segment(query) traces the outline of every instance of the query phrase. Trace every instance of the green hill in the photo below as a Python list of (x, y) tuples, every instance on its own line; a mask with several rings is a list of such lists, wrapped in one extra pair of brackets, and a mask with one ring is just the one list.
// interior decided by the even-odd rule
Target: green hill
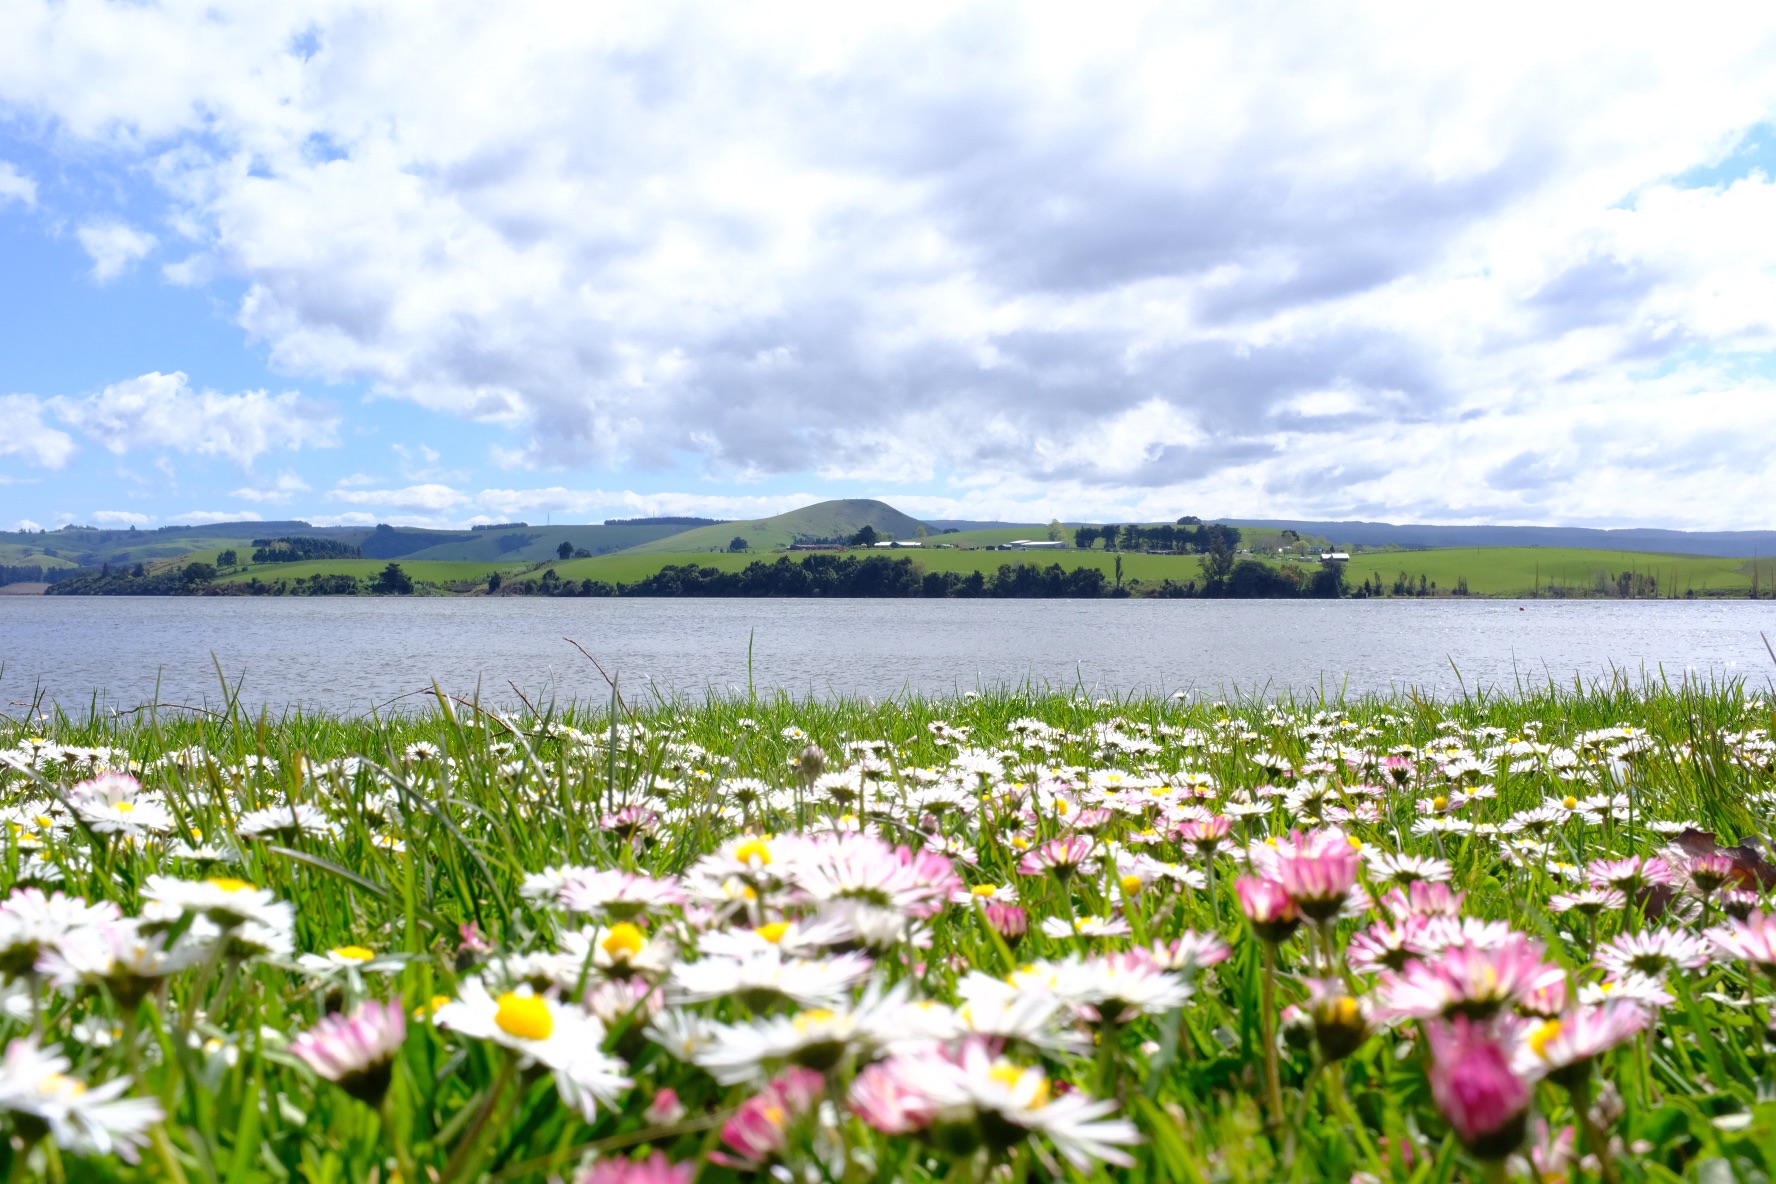
[(803, 541), (847, 537), (868, 524), (885, 538), (913, 539), (923, 524), (886, 504), (872, 499), (844, 499), (821, 502), (769, 518), (695, 528), (627, 549), (629, 554), (683, 553), (726, 551), (734, 537), (746, 538), (750, 551), (765, 551)]
[(502, 563), (554, 560), (563, 541), (596, 557), (681, 533), (682, 527), (646, 525), (573, 525), (533, 526), (487, 529), (476, 531), (432, 531), (404, 528), (371, 532), (362, 543), (365, 557), (426, 561)]

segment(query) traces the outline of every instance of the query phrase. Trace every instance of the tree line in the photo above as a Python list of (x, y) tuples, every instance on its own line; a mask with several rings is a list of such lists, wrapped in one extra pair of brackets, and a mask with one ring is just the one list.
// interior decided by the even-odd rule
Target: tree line
[(256, 563), (276, 563), (338, 558), (359, 558), (363, 556), (359, 546), (346, 544), (337, 540), (304, 536), (292, 536), (272, 539), (254, 539), (252, 559)]
[(180, 567), (171, 566), (150, 571), (142, 564), (112, 566), (105, 564), (97, 571), (87, 570), (46, 588), (46, 595), (200, 595), (205, 596), (354, 595), (361, 593), (384, 595), (406, 595), (415, 592), (414, 582), (397, 563), (389, 563), (378, 575), (361, 579), (348, 574), (320, 574), (288, 580), (284, 579), (218, 583), (215, 565), (196, 561)]
[(1202, 580), (1113, 581), (1096, 567), (1064, 568), (1061, 564), (1002, 564), (993, 572), (925, 571), (910, 558), (817, 554), (795, 559), (785, 556), (771, 562), (755, 561), (739, 572), (694, 564), (668, 565), (638, 582), (617, 584), (596, 580), (564, 580), (551, 568), (538, 577), (516, 580), (489, 579), (489, 590), (507, 595), (672, 597), (937, 598), (1268, 598), (1337, 597), (1343, 593), (1343, 568), (1335, 564), (1310, 572), (1290, 564), (1277, 568), (1253, 559), (1223, 564), (1205, 556)]
[(1146, 526), (1133, 524), (1123, 525), (1084, 526), (1074, 530), (1074, 544), (1080, 550), (1090, 550), (1101, 539), (1106, 551), (1156, 551), (1191, 553), (1206, 553), (1220, 549), (1231, 553), (1237, 550), (1242, 536), (1238, 528), (1216, 523), (1205, 524), (1193, 516), (1188, 516), (1173, 524)]
[(56, 583), (74, 576), (79, 569), (67, 567), (53, 567), (47, 568), (37, 565), (0, 565), (0, 586), (21, 583)]

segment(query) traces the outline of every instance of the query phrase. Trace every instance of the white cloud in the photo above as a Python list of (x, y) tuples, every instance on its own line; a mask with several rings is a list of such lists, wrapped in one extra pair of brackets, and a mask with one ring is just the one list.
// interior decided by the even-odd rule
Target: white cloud
[(35, 532), (45, 529), (40, 524), (28, 518), (22, 518), (15, 521), (9, 529), (15, 532)]
[(532, 489), (484, 489), (474, 496), (473, 503), (490, 522), (543, 511), (598, 518), (615, 517), (696, 516), (736, 519), (767, 517), (821, 500), (822, 496), (808, 493), (760, 496), (731, 496), (674, 492), (640, 493), (629, 491), (577, 490), (560, 487)]
[(78, 450), (69, 434), (49, 426), (44, 420), (45, 408), (43, 401), (31, 395), (0, 395), (0, 457), (17, 457), (40, 467), (58, 469), (66, 465)]
[(86, 224), (78, 228), (77, 235), (82, 247), (93, 261), (92, 276), (95, 281), (104, 283), (116, 278), (152, 251), (157, 242), (156, 236), (118, 221), (105, 221)]
[(330, 496), (333, 500), (356, 505), (382, 506), (435, 511), (445, 511), (462, 504), (466, 499), (465, 495), (444, 484), (428, 483), (396, 489), (335, 489)]
[(102, 510), (91, 514), (91, 521), (96, 525), (122, 527), (147, 525), (155, 520), (152, 515), (128, 511)]
[(294, 500), (296, 494), (310, 491), (310, 486), (294, 473), (287, 470), (280, 474), (270, 485), (255, 487), (245, 487), (232, 491), (231, 496), (262, 503), (286, 504)]
[(27, 206), (35, 206), (37, 198), (37, 186), (35, 181), (10, 162), (0, 160), (0, 206), (15, 200)]
[(822, 496), (806, 492), (749, 496), (735, 496), (709, 493), (612, 491), (559, 486), (526, 489), (490, 488), (474, 492), (438, 483), (421, 484), (399, 488), (358, 488), (340, 484), (328, 495), (333, 501), (373, 508), (380, 513), (354, 512), (329, 516), (305, 516), (316, 525), (359, 525), (380, 521), (445, 526), (505, 521), (527, 516), (539, 518), (549, 514), (596, 522), (609, 517), (700, 516), (733, 519), (766, 517), (820, 500)]
[[(1293, 10), (1221, 0), (1185, 5), (572, 5), (543, 0), (426, 9), (181, 0), (163, 5), (25, 4), (0, 7), (0, 109), (51, 119), (72, 146), (153, 178), (188, 256), (181, 282), (242, 281), (241, 322), (288, 372), (369, 383), (380, 393), (516, 431), (489, 451), (517, 467), (695, 463), (727, 487), (789, 473), (919, 491), (929, 499), (1122, 518), (1159, 507), (1254, 514), (1458, 515), (1761, 524), (1762, 457), (1723, 462), (1769, 420), (1768, 358), (1776, 352), (1776, 184), (1760, 175), (1699, 188), (1672, 178), (1732, 154), (1746, 130), (1776, 117), (1776, 9), (1529, 4)], [(617, 495), (541, 490), (466, 492), (470, 478), (411, 453), (396, 489), (356, 488), (340, 502), (443, 515)], [(152, 237), (116, 222), (81, 230), (101, 279), (153, 250)], [(1747, 427), (1711, 451), (1707, 436), (1726, 414)], [(251, 460), (271, 436), (210, 448)]]
[(58, 418), (118, 454), (141, 448), (170, 448), (187, 453), (226, 456), (246, 468), (260, 455), (275, 448), (325, 447), (337, 443), (338, 413), (295, 392), (273, 395), (263, 390), (228, 394), (192, 388), (185, 373), (151, 373), (106, 387), (95, 396), (84, 398), (59, 397), (49, 401)]
[(263, 520), (261, 515), (256, 512), (247, 510), (229, 511), (194, 510), (169, 516), (168, 520), (169, 524), (193, 524), (198, 525), (225, 522), (255, 522)]

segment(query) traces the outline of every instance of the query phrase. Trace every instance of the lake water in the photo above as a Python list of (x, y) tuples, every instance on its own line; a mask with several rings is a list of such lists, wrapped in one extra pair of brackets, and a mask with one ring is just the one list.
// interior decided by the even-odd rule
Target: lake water
[(1203, 694), (1417, 690), (1445, 696), (1458, 693), (1457, 668), (1468, 689), (1608, 676), (1741, 677), (1763, 687), (1776, 669), (1759, 633), (1776, 634), (1776, 602), (1114, 601), (487, 599), (347, 599), (60, 598), (0, 596), (0, 696), (14, 715), (39, 686), (67, 708), (84, 711), (94, 693), (107, 705), (128, 707), (152, 700), (213, 705), (222, 697), (216, 666), (242, 682), (244, 703), (362, 711), (374, 704), (423, 705), (422, 698), (398, 699), (438, 682), (449, 690), (515, 704), (512, 683), (529, 695), (605, 702), (607, 684), (565, 637), (579, 641), (631, 691), (652, 685), (665, 695), (747, 691), (749, 637), (754, 686), (804, 696), (947, 693), (1024, 683), (1099, 693), (1191, 691)]

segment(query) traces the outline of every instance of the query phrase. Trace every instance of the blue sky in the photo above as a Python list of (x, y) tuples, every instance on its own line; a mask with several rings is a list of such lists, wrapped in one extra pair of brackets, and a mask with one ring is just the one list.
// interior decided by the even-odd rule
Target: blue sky
[(1439, 9), (1379, 4), (1318, 13), (1246, 3), (1138, 6), (553, 4), (393, 6), (333, 2), (22, 0), (0, 13), (0, 526), (264, 518), (436, 524), (689, 513), (752, 517), (828, 496), (878, 496), (925, 517), (1120, 519), (1204, 515), (1767, 528), (1776, 374), (1775, 13), (1624, 15), (1617, 7)]

